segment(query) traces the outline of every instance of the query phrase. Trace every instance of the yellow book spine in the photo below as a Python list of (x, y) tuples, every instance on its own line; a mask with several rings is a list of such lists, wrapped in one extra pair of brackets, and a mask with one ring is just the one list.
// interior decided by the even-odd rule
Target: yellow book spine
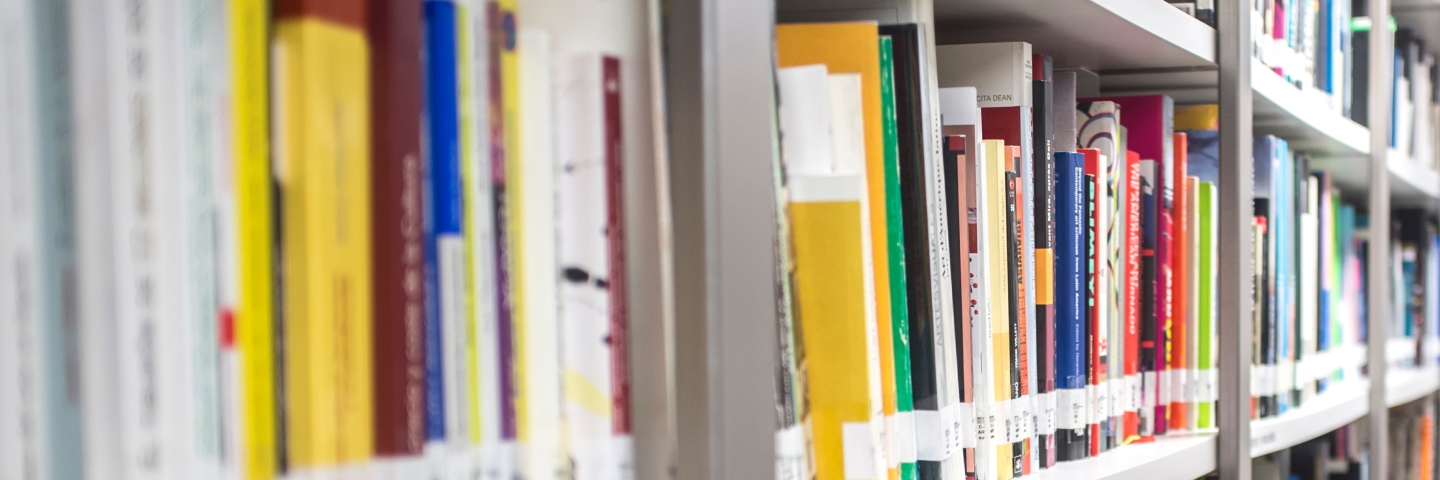
[(992, 370), (994, 381), (993, 387), (994, 397), (993, 409), (996, 423), (994, 443), (997, 455), (995, 464), (999, 480), (1011, 478), (1011, 470), (1013, 451), (1007, 428), (1002, 428), (1009, 414), (1011, 385), (1009, 351), (1009, 311), (1003, 306), (1008, 304), (1009, 292), (1008, 281), (1001, 272), (1006, 272), (1008, 263), (1005, 246), (1008, 242), (1006, 234), (1005, 201), (1005, 146), (1002, 140), (984, 140), (983, 145), (987, 199), (983, 226), (987, 239), (987, 272), (991, 272), (987, 282), (990, 309)]
[[(456, 16), (458, 80), (461, 156), (460, 164), (463, 186), (462, 198), (464, 215), (463, 225), (466, 286), (474, 285), (477, 279), (474, 267), (475, 239), (478, 232), (470, 214), (477, 206), (478, 182), (483, 181), (477, 169), (477, 140), (471, 132), (477, 132), (475, 110), (472, 106), (476, 99), (474, 76), (478, 74), (473, 60), (473, 36), (477, 34), (471, 20), (474, 13), (464, 3), (456, 3)], [(477, 316), (478, 306), (474, 288), (464, 288), (466, 305), (465, 356), (470, 367), (465, 369), (467, 414), (470, 442), (476, 444), (480, 443), (480, 405), (479, 396), (471, 393), (478, 392), (479, 378), (477, 343)]]
[(361, 30), (311, 16), (279, 20), (276, 28), (279, 151), (276, 171), (283, 197), (284, 299), (287, 444), (289, 464), (301, 469), (368, 460), (373, 453), (371, 350), (369, 160), (369, 49)]
[[(861, 181), (858, 175), (836, 178), (795, 178), (791, 180), (792, 201), (790, 206), (796, 310), (807, 355), (809, 379), (810, 420), (813, 433), (816, 475), (819, 479), (874, 478), (875, 471), (847, 472), (845, 466), (846, 443), (870, 441), (871, 402), (867, 348), (867, 317), (865, 309), (862, 255)], [(803, 188), (807, 180), (825, 184), (826, 188)], [(809, 196), (815, 190), (826, 190), (838, 194)]]
[[(508, 37), (502, 44), (500, 55), (505, 152), (506, 216), (506, 227), (508, 231), (509, 293), (513, 331), (513, 377), (523, 382), (526, 377), (527, 336), (526, 317), (527, 308), (524, 289), (527, 273), (520, 262), (524, 255), (526, 233), (523, 228), (523, 173), (521, 144), (520, 113), (519, 57), (515, 28), (506, 28), (502, 33)], [(514, 402), (516, 438), (528, 438), (528, 400), (524, 388), (517, 384)], [(498, 10), (507, 25), (517, 25), (517, 0), (497, 0)]]
[(228, 0), (226, 7), (231, 80), (233, 96), (233, 152), (237, 226), (236, 234), (239, 298), (233, 321), (236, 346), (241, 360), (239, 416), (240, 440), (238, 460), (245, 480), (264, 480), (273, 478), (278, 470), (274, 349), (273, 251), (272, 208), (269, 153), (268, 29), (270, 14), (266, 0)]

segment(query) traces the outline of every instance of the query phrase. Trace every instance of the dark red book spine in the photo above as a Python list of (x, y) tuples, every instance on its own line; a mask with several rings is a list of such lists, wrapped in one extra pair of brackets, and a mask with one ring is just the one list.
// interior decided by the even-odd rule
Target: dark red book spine
[(604, 108), (606, 149), (607, 227), (609, 258), (609, 293), (610, 297), (612, 393), (613, 397), (612, 413), (614, 433), (618, 435), (629, 435), (631, 430), (628, 357), (628, 309), (626, 280), (628, 275), (626, 267), (624, 212), (624, 152), (622, 142), (622, 112), (620, 84), (620, 60), (614, 57), (604, 57), (603, 62)]
[(368, 30), (371, 59), (372, 237), (374, 337), (373, 350), (375, 451), (378, 456), (420, 455), (425, 441), (425, 375), (424, 266), (421, 135), (423, 109), (421, 83), (422, 0), (369, 0)]

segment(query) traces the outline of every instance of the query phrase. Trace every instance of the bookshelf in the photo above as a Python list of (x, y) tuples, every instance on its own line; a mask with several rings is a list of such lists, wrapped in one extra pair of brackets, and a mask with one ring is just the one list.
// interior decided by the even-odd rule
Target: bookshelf
[(1309, 402), (1278, 417), (1257, 420), (1251, 423), (1250, 440), (1250, 453), (1252, 458), (1289, 448), (1360, 419), (1369, 412), (1367, 397), (1369, 382), (1364, 379), (1355, 379), (1335, 385)]
[(1433, 368), (1422, 368), (1418, 369), (1396, 370), (1387, 374), (1385, 395), (1387, 407), (1395, 407), (1415, 401), (1440, 389), (1440, 372)]
[[(1250, 229), (1241, 212), (1250, 210), (1252, 137), (1269, 134), (1287, 139), (1295, 149), (1314, 153), (1317, 166), (1331, 172), (1348, 200), (1368, 206), (1374, 224), (1388, 224), (1390, 206), (1440, 205), (1440, 173), (1397, 158), (1388, 147), (1388, 116), (1371, 114), (1370, 129), (1335, 112), (1311, 93), (1293, 86), (1251, 57), (1250, 11), (1222, 6), (1215, 29), (1158, 0), (696, 0), (672, 3), (667, 18), (670, 113), (670, 193), (673, 202), (674, 362), (677, 433), (676, 478), (769, 478), (774, 386), (766, 372), (774, 371), (774, 291), (768, 287), (773, 271), (771, 212), (769, 166), (774, 120), (769, 71), (770, 25), (777, 21), (875, 20), (881, 23), (912, 22), (924, 25), (936, 45), (1024, 40), (1054, 59), (1056, 68), (1076, 67), (1092, 73), (1096, 94), (1167, 93), (1180, 105), (1218, 102), (1221, 110), (1220, 251), (1222, 258), (1245, 257), (1250, 251)], [(1383, 345), (1388, 336), (1386, 322), (1368, 322), (1370, 378), (1348, 379), (1280, 417), (1251, 421), (1248, 415), (1250, 362), (1250, 265), (1227, 261), (1220, 268), (1220, 430), (1216, 433), (1176, 436), (1040, 471), (1036, 479), (1193, 478), (1213, 473), (1223, 480), (1250, 480), (1250, 459), (1294, 446), (1365, 417), (1384, 418), (1387, 408), (1426, 397), (1440, 389), (1440, 373), (1432, 369), (1386, 371)], [(1388, 264), (1371, 262), (1366, 297), (1390, 298)], [(1395, 15), (1434, 10), (1440, 23), (1440, 0), (1395, 0)], [(1371, 68), (1370, 104), (1387, 103), (1390, 94), (1378, 68)], [(1386, 451), (1387, 422), (1368, 423), (1374, 452)], [(1369, 43), (1372, 60), (1393, 49), (1388, 34)], [(1388, 318), (1390, 306), (1384, 302), (1368, 302), (1369, 318)], [(1390, 245), (1389, 229), (1371, 229), (1371, 245)], [(1371, 0), (1369, 16), (1392, 11), (1388, 0)], [(1386, 478), (1386, 461), (1372, 461), (1369, 478)]]

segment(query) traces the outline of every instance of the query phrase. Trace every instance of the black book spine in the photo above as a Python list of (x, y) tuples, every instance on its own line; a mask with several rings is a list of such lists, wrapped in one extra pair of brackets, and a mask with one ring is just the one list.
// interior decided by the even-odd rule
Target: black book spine
[[(1019, 268), (1022, 263), (1020, 257), (1023, 251), (1021, 243), (1023, 234), (1017, 221), (1018, 213), (1017, 189), (1019, 177), (1014, 169), (1005, 172), (1006, 194), (1006, 208), (1007, 256), (1013, 261), (1007, 262), (1007, 271), (1009, 286), (1008, 306), (1009, 310), (1010, 386), (1010, 399), (1023, 399), (1021, 383), (1021, 377), (1025, 372), (1021, 365), (1020, 337), (1022, 300), (1020, 296), (1021, 281)], [(1020, 477), (1024, 474), (1026, 448), (1023, 440), (1013, 442), (1013, 474)]]
[(1036, 348), (1035, 358), (1038, 384), (1032, 387), (1042, 401), (1037, 402), (1039, 419), (1036, 439), (1038, 443), (1039, 464), (1043, 469), (1053, 466), (1057, 460), (1055, 434), (1055, 362), (1054, 358), (1055, 318), (1054, 304), (1055, 282), (1053, 253), (1054, 239), (1054, 174), (1053, 75), (1053, 61), (1048, 55), (1034, 55), (1032, 80), (1033, 116), (1033, 185), (1035, 258)]

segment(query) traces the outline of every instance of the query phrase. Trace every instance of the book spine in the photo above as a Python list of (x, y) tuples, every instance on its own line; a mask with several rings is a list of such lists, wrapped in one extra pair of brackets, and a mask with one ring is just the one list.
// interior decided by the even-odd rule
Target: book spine
[(880, 245), (884, 252), (876, 252), (874, 262), (886, 263), (888, 274), (883, 278), (877, 278), (876, 288), (887, 292), (892, 300), (887, 306), (886, 315), (878, 318), (876, 327), (882, 414), (880, 449), (887, 478), (898, 478), (900, 471), (900, 460), (898, 456), (899, 437), (896, 431), (897, 397), (898, 386), (895, 371), (896, 346), (893, 336), (898, 315), (904, 315), (903, 288), (896, 290), (896, 281), (903, 279), (903, 264), (898, 257), (897, 247), (903, 243), (902, 219), (898, 217), (898, 185), (895, 173), (896, 149), (892, 61), (889, 37), (881, 36), (877, 40), (880, 79), (879, 106), (883, 146), (883, 158), (880, 179), (884, 186), (883, 205), (884, 212), (883, 223), (887, 241)]
[(1185, 179), (1187, 175), (1186, 171), (1188, 144), (1188, 137), (1183, 133), (1175, 133), (1174, 138), (1174, 162), (1173, 176), (1168, 180), (1173, 187), (1173, 220), (1170, 230), (1172, 245), (1169, 265), (1171, 282), (1168, 286), (1170, 309), (1165, 329), (1167, 375), (1170, 379), (1168, 391), (1165, 396), (1170, 401), (1167, 408), (1168, 422), (1167, 430), (1186, 430), (1186, 405), (1184, 391), (1188, 381), (1186, 375), (1186, 323), (1188, 314), (1186, 293), (1190, 260), (1187, 241), (1189, 206)]
[(1061, 461), (1077, 460), (1086, 457), (1086, 415), (1084, 343), (1087, 293), (1085, 287), (1086, 199), (1084, 195), (1084, 158), (1077, 153), (1057, 152), (1054, 157), (1055, 173), (1055, 210), (1054, 317), (1054, 365), (1055, 395), (1057, 403), (1056, 460)]
[(1037, 402), (1040, 466), (1047, 469), (1057, 462), (1056, 425), (1057, 406), (1055, 372), (1055, 336), (1056, 320), (1054, 267), (1055, 221), (1055, 161), (1053, 84), (1053, 66), (1050, 57), (1043, 55), (1033, 55), (1032, 91), (1034, 127), (1032, 131), (1033, 139), (1034, 252), (1035, 316), (1038, 360), (1036, 380), (1039, 394)]
[[(885, 167), (887, 230), (890, 237), (887, 247), (890, 266), (889, 283), (891, 294), (891, 340), (893, 372), (891, 376), (895, 386), (894, 415), (887, 419), (887, 428), (894, 442), (886, 450), (894, 460), (895, 476), (901, 480), (915, 480), (917, 476), (912, 373), (908, 338), (909, 325), (907, 285), (905, 218), (900, 161), (898, 99), (896, 92), (896, 73), (893, 38), (889, 35), (881, 35), (880, 41), (882, 92), (882, 107), (886, 146), (886, 160)], [(963, 353), (959, 359), (962, 363), (962, 369), (970, 363)], [(952, 246), (958, 244), (953, 241), (956, 229), (951, 225)], [(961, 370), (968, 384), (968, 370)], [(959, 211), (951, 207), (951, 219)], [(968, 346), (968, 336), (961, 343)], [(947, 177), (947, 186), (954, 184)], [(963, 254), (951, 258), (965, 258)]]
[(1124, 427), (1120, 443), (1131, 443), (1141, 439), (1148, 426), (1149, 416), (1142, 413), (1143, 402), (1141, 381), (1145, 371), (1142, 367), (1140, 351), (1141, 339), (1141, 321), (1143, 317), (1139, 295), (1141, 282), (1141, 253), (1140, 242), (1143, 214), (1141, 187), (1141, 164), (1137, 152), (1127, 151), (1128, 159), (1125, 166), (1124, 211), (1125, 255), (1124, 268), (1124, 339), (1123, 362), (1125, 384), (1124, 395)]
[(1200, 268), (1199, 306), (1198, 335), (1196, 400), (1198, 409), (1196, 429), (1214, 429), (1214, 402), (1216, 395), (1214, 355), (1214, 347), (1216, 316), (1216, 273), (1217, 261), (1215, 253), (1217, 220), (1215, 216), (1216, 189), (1213, 183), (1203, 182), (1199, 188), (1199, 236)]
[(1109, 224), (1111, 211), (1109, 189), (1109, 162), (1098, 149), (1081, 149), (1086, 161), (1086, 173), (1095, 177), (1094, 206), (1092, 239), (1093, 248), (1091, 281), (1094, 285), (1093, 303), (1090, 315), (1089, 341), (1091, 369), (1091, 406), (1092, 410), (1091, 455), (1097, 455), (1106, 449), (1104, 445), (1105, 430), (1110, 424), (1112, 402), (1109, 398), (1109, 324), (1112, 275), (1109, 266), (1109, 246), (1108, 229), (1104, 227)]
[(58, 2), (11, 2), (3, 13), (13, 20), (0, 51), (22, 75), (8, 76), (1, 98), (11, 115), (0, 124), (0, 145), (7, 150), (6, 169), (0, 182), (7, 193), (5, 232), (0, 234), (0, 246), (9, 266), (1, 273), (0, 284), (9, 303), (0, 315), (0, 366), (6, 368), (2, 395), (12, 402), (1, 407), (8, 419), (0, 425), (0, 448), (9, 448), (0, 458), (0, 477), (31, 478), (79, 478), (85, 474), (85, 450), (81, 419), (81, 389), (78, 317), (81, 307), (77, 287), (77, 247), (78, 185), (73, 129), (80, 121), (72, 122), (72, 98), (69, 31), (66, 4)]
[(967, 306), (969, 324), (961, 327), (970, 329), (972, 340), (969, 352), (963, 355), (973, 366), (973, 378), (968, 379), (965, 390), (967, 397), (974, 404), (974, 442), (966, 445), (966, 477), (991, 479), (996, 475), (996, 467), (989, 463), (990, 455), (977, 455), (977, 452), (989, 452), (994, 442), (995, 429), (993, 381), (994, 369), (990, 350), (992, 343), (991, 323), (992, 309), (996, 307), (989, 298), (989, 252), (992, 247), (989, 243), (988, 230), (982, 231), (982, 221), (988, 213), (989, 203), (987, 177), (988, 167), (983, 146), (971, 127), (966, 138), (966, 152), (973, 152), (965, 164), (965, 175), (963, 182), (966, 190), (965, 211), (967, 219), (969, 274), (968, 281), (970, 302)]
[(290, 466), (301, 470), (369, 460), (373, 447), (371, 386), (370, 235), (346, 235), (347, 231), (370, 232), (369, 77), (368, 47), (363, 32), (365, 12), (360, 2), (314, 4), (298, 1), (277, 5), (276, 49), (280, 58), (277, 102), (284, 138), (297, 139), (278, 146), (284, 165), (277, 169), (283, 202), (281, 211), (284, 281), (284, 383), (287, 412), (286, 458)]
[[(1174, 132), (1174, 101), (1168, 97), (1162, 97), (1162, 157), (1155, 185), (1157, 206), (1155, 231), (1156, 239), (1156, 280), (1154, 286), (1157, 312), (1154, 318), (1156, 335), (1153, 388), (1156, 399), (1154, 410), (1153, 435), (1162, 435), (1168, 432), (1169, 405), (1171, 401), (1171, 377), (1169, 373), (1170, 331), (1169, 327), (1173, 314), (1175, 300), (1172, 286), (1174, 279), (1171, 269), (1175, 238), (1172, 234), (1174, 221), (1175, 186), (1174, 177), (1176, 170), (1183, 170), (1184, 155), (1183, 150), (1176, 150), (1176, 136)], [(1181, 142), (1180, 149), (1186, 148)]]
[(1156, 249), (1158, 205), (1156, 160), (1143, 160), (1137, 163), (1140, 171), (1138, 189), (1140, 216), (1138, 223), (1139, 238), (1131, 238), (1138, 243), (1140, 276), (1138, 298), (1140, 305), (1139, 321), (1138, 368), (1142, 373), (1142, 392), (1140, 436), (1142, 440), (1150, 440), (1157, 433), (1158, 423), (1165, 418), (1156, 416), (1158, 403), (1158, 390), (1157, 380), (1162, 372), (1157, 362), (1158, 346), (1162, 334), (1158, 328), (1163, 326), (1157, 319), (1163, 312), (1163, 290), (1156, 285), (1161, 264), (1155, 253)]
[(1202, 263), (1200, 220), (1200, 180), (1194, 176), (1187, 176), (1186, 181), (1187, 203), (1187, 249), (1190, 253), (1187, 269), (1186, 293), (1187, 309), (1186, 332), (1186, 383), (1183, 391), (1187, 414), (1185, 418), (1186, 429), (1192, 431), (1198, 429), (1199, 407), (1198, 393), (1200, 386), (1199, 352), (1201, 308), (1200, 291), (1202, 278), (1200, 274)]
[(1095, 260), (1097, 250), (1095, 246), (1099, 240), (1096, 218), (1098, 214), (1096, 193), (1098, 189), (1095, 175), (1087, 173), (1084, 181), (1085, 213), (1084, 235), (1085, 241), (1085, 273), (1086, 297), (1085, 336), (1082, 340), (1085, 363), (1086, 399), (1087, 410), (1085, 416), (1087, 432), (1083, 458), (1099, 454), (1099, 436), (1098, 416), (1095, 411), (1101, 407), (1095, 404), (1098, 398), (1096, 394), (1097, 373), (1096, 348), (1098, 344), (1095, 332), (1098, 298), (1098, 265)]
[[(498, 417), (495, 398), (498, 391), (498, 380), (485, 373), (495, 359), (494, 295), (489, 274), (493, 270), (488, 252), (493, 251), (491, 209), (489, 193), (489, 153), (487, 103), (481, 100), (487, 93), (488, 45), (489, 34), (484, 3), (477, 0), (458, 0), (456, 4), (456, 47), (460, 184), (462, 252), (456, 275), (463, 285), (455, 297), (463, 299), (454, 330), (459, 333), (444, 340), (453, 355), (447, 359), (456, 366), (457, 409), (464, 411), (455, 422), (463, 428), (463, 432), (449, 432), (447, 450), (422, 461), (444, 462), (445, 473), (450, 476), (473, 477), (485, 475), (498, 434), (486, 435), (485, 427), (497, 433)], [(542, 103), (551, 89), (539, 88), (537, 103)], [(548, 60), (543, 49), (537, 49), (535, 58)], [(532, 458), (541, 462), (544, 456), (537, 452)], [(546, 353), (552, 358), (558, 355), (552, 350)]]
[[(867, 350), (865, 331), (869, 325), (864, 302), (863, 236), (870, 233), (863, 228), (861, 198), (865, 193), (862, 174), (820, 177), (789, 176), (791, 199), (789, 204), (794, 252), (795, 295), (809, 372), (808, 394), (811, 404), (810, 424), (813, 431), (816, 476), (826, 478), (873, 478), (876, 471), (850, 460), (869, 460), (870, 418), (870, 395), (865, 388), (854, 388), (854, 373), (867, 371), (868, 359), (854, 353)], [(847, 454), (848, 448), (866, 446), (864, 453)]]
[(425, 290), (420, 280), (425, 274), (424, 256), (421, 133), (423, 103), (421, 87), (420, 57), (414, 53), (421, 49), (421, 0), (392, 1), (370, 0), (369, 33), (372, 44), (371, 100), (375, 117), (371, 126), (372, 154), (372, 223), (374, 283), (373, 309), (375, 313), (375, 391), (376, 455), (384, 457), (420, 455), (426, 438)]
[(613, 425), (612, 456), (618, 479), (633, 476), (630, 448), (631, 422), (629, 364), (629, 319), (625, 241), (623, 144), (620, 64), (620, 59), (608, 56), (603, 59), (604, 111), (604, 122), (607, 200), (607, 233), (608, 239), (611, 310), (610, 316), (612, 391), (612, 419)]
[[(966, 136), (946, 135), (945, 140), (944, 164), (946, 192), (945, 200), (947, 213), (946, 225), (952, 262), (952, 271), (960, 273), (952, 279), (952, 298), (961, 299), (961, 305), (970, 306), (971, 269), (969, 257), (968, 219), (965, 225), (961, 223), (961, 215), (968, 216), (968, 210), (963, 202), (970, 192), (962, 176), (962, 172), (968, 159), (966, 153)], [(954, 334), (957, 338), (957, 359), (961, 370), (961, 405), (970, 406), (972, 381), (971, 373), (972, 360), (965, 354), (971, 350), (970, 338), (972, 334), (968, 321), (971, 317), (969, 308), (960, 310)], [(974, 475), (973, 458), (967, 458), (967, 474)]]
[(1022, 308), (1018, 324), (1017, 344), (1019, 349), (1019, 369), (1021, 384), (1020, 429), (1023, 446), (1024, 461), (1021, 474), (1028, 474), (1033, 470), (1038, 470), (1034, 437), (1036, 422), (1035, 403), (1035, 376), (1034, 341), (1033, 274), (1032, 222), (1031, 193), (1027, 184), (1031, 183), (1031, 157), (1025, 156), (1020, 148), (1007, 146), (1013, 159), (1013, 168), (1016, 172), (1016, 238), (1019, 243), (1016, 258), (1019, 273), (1018, 294)]
[(497, 340), (497, 371), (493, 374), (499, 377), (499, 396), (500, 450), (497, 455), (503, 471), (513, 471), (515, 442), (517, 434), (516, 397), (516, 380), (521, 374), (516, 367), (516, 334), (518, 319), (514, 317), (516, 295), (512, 288), (512, 260), (515, 256), (515, 246), (511, 237), (519, 218), (518, 192), (511, 191), (510, 186), (518, 185), (519, 157), (519, 128), (504, 119), (518, 119), (518, 56), (512, 36), (516, 10), (515, 0), (499, 0), (487, 3), (486, 18), (490, 41), (488, 46), (491, 60), (488, 83), (490, 111), (491, 176), (492, 216), (494, 237), (493, 266), (494, 290), (497, 300), (496, 326)]
[(996, 272), (988, 277), (996, 280), (986, 282), (988, 287), (987, 303), (990, 307), (990, 350), (991, 394), (993, 399), (991, 414), (994, 432), (992, 443), (995, 453), (995, 480), (1005, 480), (1013, 477), (1014, 457), (1014, 424), (1009, 411), (1012, 397), (1010, 331), (1012, 312), (1009, 282), (999, 272), (1010, 272), (1009, 235), (1006, 230), (1006, 173), (1005, 148), (1002, 141), (986, 140), (981, 148), (985, 156), (984, 183), (986, 214), (981, 225), (986, 232), (986, 272)]
[(233, 397), (237, 399), (238, 441), (228, 452), (240, 465), (241, 478), (252, 479), (270, 478), (279, 472), (281, 451), (279, 413), (281, 393), (277, 387), (278, 352), (274, 328), (277, 321), (278, 303), (274, 297), (276, 276), (273, 266), (277, 258), (274, 243), (275, 227), (270, 155), (269, 25), (270, 13), (269, 2), (257, 0), (226, 0), (226, 13), (230, 84), (232, 103), (231, 151), (233, 166), (234, 230), (236, 289), (234, 308), (229, 312), (238, 364)]
[(1024, 415), (1027, 411), (1021, 403), (1028, 400), (1024, 394), (1025, 383), (1023, 351), (1020, 344), (1025, 340), (1022, 328), (1024, 324), (1023, 259), (1023, 233), (1019, 217), (1017, 193), (1019, 180), (1011, 154), (1007, 152), (1007, 163), (1005, 173), (1005, 224), (1009, 312), (1007, 330), (1009, 356), (1006, 367), (1009, 371), (1008, 400), (1010, 411), (1007, 418), (1011, 451), (1012, 468), (1011, 475), (1017, 477), (1024, 475), (1027, 459), (1023, 425), (1031, 420)]
[[(463, 235), (459, 219), (464, 211), (460, 191), (457, 84), (458, 78), (456, 59), (456, 6), (448, 0), (427, 0), (424, 5), (426, 27), (425, 52), (430, 61), (426, 62), (426, 124), (429, 144), (426, 169), (425, 194), (427, 209), (425, 217), (426, 237), (425, 245), (427, 353), (427, 439), (433, 444), (427, 448), (436, 452), (458, 427), (458, 380), (455, 375), (453, 342), (446, 342), (458, 336), (452, 321), (458, 280), (450, 269), (457, 255), (463, 255)], [(435, 464), (432, 469), (444, 468)]]

